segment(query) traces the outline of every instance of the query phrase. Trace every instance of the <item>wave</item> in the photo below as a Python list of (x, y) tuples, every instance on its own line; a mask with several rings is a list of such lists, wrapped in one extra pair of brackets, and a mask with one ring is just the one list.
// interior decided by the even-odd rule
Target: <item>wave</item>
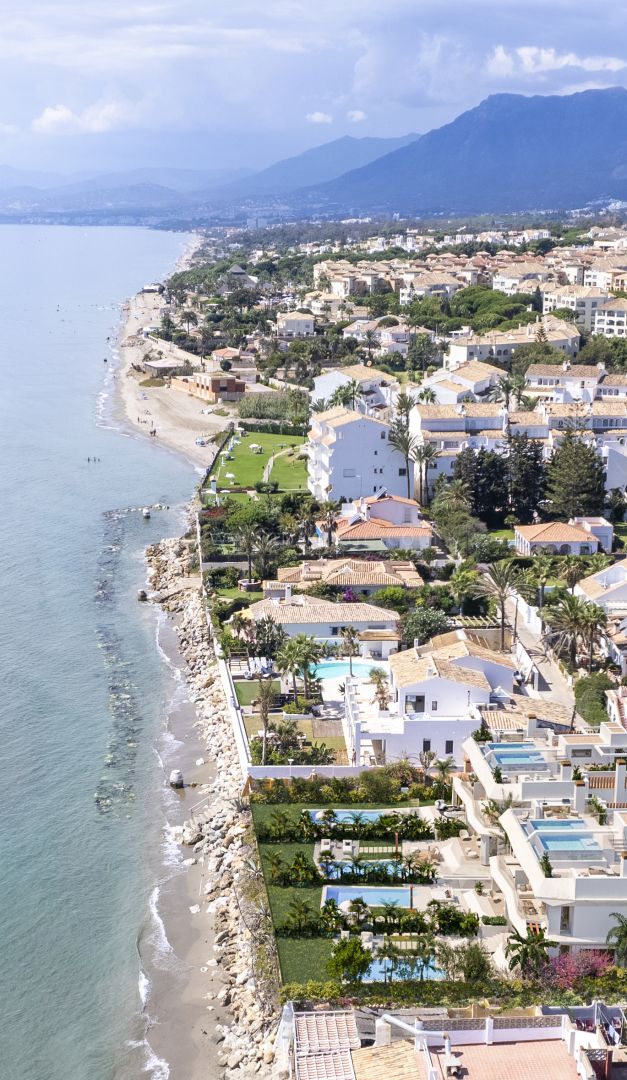
[(144, 1057), (144, 1064), (142, 1068), (142, 1073), (150, 1073), (154, 1080), (169, 1080), (170, 1074), (170, 1069), (168, 1063), (164, 1059), (157, 1056), (146, 1038), (142, 1040), (132, 1040), (128, 1041), (127, 1046), (132, 1049), (141, 1050)]

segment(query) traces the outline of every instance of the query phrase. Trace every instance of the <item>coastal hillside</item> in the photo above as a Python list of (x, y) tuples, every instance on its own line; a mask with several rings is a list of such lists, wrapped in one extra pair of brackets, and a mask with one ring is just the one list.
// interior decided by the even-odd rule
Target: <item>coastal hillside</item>
[(515, 211), (530, 209), (561, 209), (578, 207), (600, 199), (627, 199), (627, 90), (617, 87), (604, 90), (591, 90), (565, 96), (533, 96), (502, 94), (491, 96), (447, 125), (425, 134), (422, 138), (336, 180), (302, 193), (301, 208), (313, 207), (357, 213), (394, 210), (413, 213)]

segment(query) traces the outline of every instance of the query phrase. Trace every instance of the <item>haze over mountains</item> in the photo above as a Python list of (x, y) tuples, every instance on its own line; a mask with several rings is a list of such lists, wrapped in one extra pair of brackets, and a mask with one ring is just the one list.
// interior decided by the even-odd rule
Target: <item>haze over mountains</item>
[(241, 220), (258, 211), (271, 218), (400, 213), (415, 215), (505, 212), (548, 209), (563, 210), (611, 200), (627, 200), (627, 89), (612, 88), (559, 96), (494, 95), (442, 127), (420, 136), (413, 133), (397, 138), (340, 138), (279, 162), (261, 171), (152, 168), (100, 175), (61, 176), (0, 166), (0, 211), (5, 219), (42, 215), (101, 214), (105, 220), (118, 213), (153, 220)]

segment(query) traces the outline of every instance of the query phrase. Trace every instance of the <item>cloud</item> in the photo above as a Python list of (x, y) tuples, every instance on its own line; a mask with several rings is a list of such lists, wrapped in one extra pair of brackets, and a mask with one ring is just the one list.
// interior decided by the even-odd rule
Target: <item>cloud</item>
[(568, 68), (573, 68), (588, 72), (618, 72), (627, 68), (627, 60), (613, 56), (582, 56), (574, 52), (559, 52), (554, 48), (547, 48), (536, 46), (520, 46), (508, 50), (502, 45), (497, 45), (488, 59), (487, 68), (490, 75), (504, 77), (538, 75), (561, 71)]
[(329, 124), (333, 122), (333, 118), (331, 114), (320, 111), (314, 111), (306, 115), (306, 119), (309, 123), (318, 124)]
[(52, 135), (101, 134), (129, 127), (139, 118), (139, 108), (124, 100), (103, 100), (76, 112), (62, 104), (45, 107), (41, 114), (32, 120), (31, 129), (37, 134)]
[(367, 116), (365, 112), (361, 110), (351, 110), (347, 112), (347, 118), (350, 122), (357, 123), (366, 120)]
[(17, 134), (19, 129), (16, 125), (5, 123), (0, 123), (0, 136), (9, 136)]

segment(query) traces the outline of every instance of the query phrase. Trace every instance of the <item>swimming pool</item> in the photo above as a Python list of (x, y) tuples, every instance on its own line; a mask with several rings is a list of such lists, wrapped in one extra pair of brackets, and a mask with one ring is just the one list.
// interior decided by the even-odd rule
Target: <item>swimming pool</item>
[(545, 759), (541, 753), (534, 749), (528, 750), (520, 749), (501, 749), (492, 751), (491, 756), (496, 762), (500, 766), (523, 764), (546, 765)]
[(567, 832), (561, 835), (549, 832), (538, 831), (537, 835), (543, 848), (548, 852), (571, 852), (580, 851), (595, 852), (600, 851), (600, 847), (596, 840), (591, 836), (585, 833), (579, 834)]
[(370, 907), (381, 907), (388, 903), (396, 903), (399, 908), (412, 908), (412, 887), (358, 886), (330, 886), (323, 888), (322, 901), (333, 900), (339, 905), (347, 901), (351, 901), (360, 898)]
[(576, 830), (581, 831), (583, 823), (580, 819), (533, 819), (528, 823), (534, 830), (541, 831), (556, 829), (561, 831)]
[[(396, 870), (399, 877), (401, 870), (401, 865), (400, 860), (383, 858), (379, 859), (373, 858), (363, 861), (368, 864), (374, 864), (378, 866), (385, 866), (391, 871)], [(341, 880), (342, 876), (342, 865), (353, 872), (352, 864), (348, 863), (343, 864), (341, 860), (329, 868), (328, 877), (333, 880)]]
[[(370, 810), (334, 810), (335, 822), (351, 822), (355, 821), (370, 822), (378, 821), (383, 816), (388, 816), (394, 814), (400, 814), (400, 811), (392, 809)], [(313, 821), (324, 821), (325, 810), (310, 810), (309, 813)]]
[[(315, 677), (323, 680), (328, 679), (344, 679), (350, 675), (350, 668), (348, 660), (338, 660), (334, 661), (324, 661), (316, 665), (312, 669), (312, 673)], [(373, 660), (366, 661), (354, 659), (352, 662), (352, 671), (354, 677), (363, 678), (369, 678), (370, 672), (374, 667), (382, 667)], [(386, 670), (383, 666), (381, 670)]]
[(396, 977), (421, 978), (425, 980), (442, 980), (445, 976), (444, 972), (434, 966), (432, 962), (427, 966), (423, 967), (409, 954), (401, 954), (400, 962), (407, 965), (415, 970), (409, 970), (406, 975), (404, 971), (399, 971), (397, 966), (384, 959), (374, 959), (364, 979), (367, 982), (384, 982), (387, 970), (394, 979), (396, 972)]

